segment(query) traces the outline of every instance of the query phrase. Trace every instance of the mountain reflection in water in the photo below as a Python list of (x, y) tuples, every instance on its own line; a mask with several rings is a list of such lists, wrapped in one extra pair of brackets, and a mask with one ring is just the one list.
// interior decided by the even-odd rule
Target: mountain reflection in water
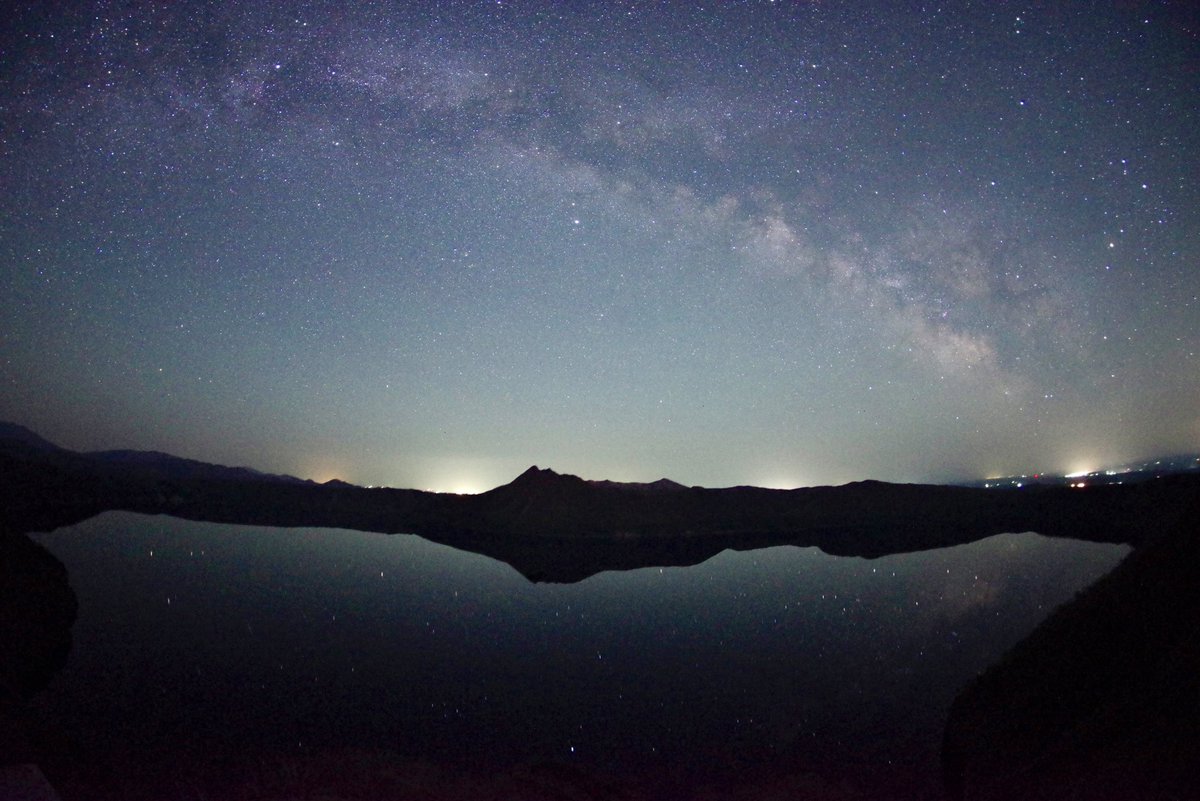
[(875, 559), (831, 557), (814, 548), (780, 547), (722, 554), (698, 566), (601, 573), (574, 585), (534, 585), (505, 564), (412, 537), (326, 529), (270, 529), (110, 512), (67, 529), (33, 536), (67, 566), (80, 605), (68, 665), (36, 703), (48, 755), (42, 767), (67, 801), (73, 798), (283, 797), (316, 787), (334, 797), (403, 796), (403, 788), (441, 789), (447, 798), (568, 775), (627, 797), (695, 797), (749, 787), (787, 787), (823, 797), (938, 797), (938, 749), (947, 707), (960, 687), (1030, 631), (1049, 611), (1114, 566), (1129, 548), (1020, 534), (999, 535), (969, 545)]

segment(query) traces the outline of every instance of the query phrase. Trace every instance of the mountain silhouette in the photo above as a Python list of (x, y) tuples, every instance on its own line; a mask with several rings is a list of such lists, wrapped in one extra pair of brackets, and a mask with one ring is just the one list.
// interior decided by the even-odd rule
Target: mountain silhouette
[(207, 478), (211, 479), (257, 481), (280, 481), (292, 483), (313, 483), (293, 476), (265, 473), (246, 467), (227, 467), (179, 457), (156, 451), (122, 450), (107, 450), (85, 453), (88, 458), (110, 465), (134, 466), (144, 470), (156, 472), (167, 478), (184, 479)]
[(55, 445), (24, 426), (5, 421), (0, 421), (0, 440), (6, 440), (22, 443), (27, 446), (38, 449), (51, 451), (62, 450), (59, 446)]
[(570, 582), (607, 570), (699, 563), (728, 548), (740, 550), (778, 545), (816, 546), (833, 555), (872, 557), (960, 544), (1004, 532), (1036, 531), (1046, 535), (1137, 545), (1176, 521), (1200, 484), (1200, 475), (1186, 474), (1133, 484), (1087, 487), (1043, 486), (1006, 490), (861, 481), (842, 486), (778, 490), (743, 486), (719, 489), (687, 487), (665, 479), (647, 484), (594, 481), (533, 466), (507, 484), (478, 495), (460, 495), (315, 482), (238, 467), (214, 465), (155, 452), (129, 451), (75, 452), (59, 448), (18, 425), (0, 428), (15, 435), (0, 439), (0, 523), (15, 531), (47, 530), (114, 509), (221, 522), (277, 526), (335, 527), (387, 533), (408, 533), (505, 561), (531, 580)]
[(649, 494), (675, 492), (689, 489), (689, 487), (664, 477), (652, 482), (643, 483), (639, 482), (619, 482), (607, 480), (591, 480), (587, 483), (600, 487), (624, 490), (630, 492), (651, 493)]

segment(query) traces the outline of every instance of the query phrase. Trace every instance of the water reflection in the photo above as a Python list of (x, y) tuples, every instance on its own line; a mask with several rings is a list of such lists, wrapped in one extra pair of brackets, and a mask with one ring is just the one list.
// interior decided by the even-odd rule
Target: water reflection
[[(1116, 564), (1127, 547), (1006, 534), (959, 547), (870, 560), (830, 557), (813, 548), (780, 547), (741, 553), (725, 552), (699, 566), (603, 573), (573, 585), (534, 585), (503, 563), (411, 537), (316, 529), (268, 529), (111, 512), (70, 528), (35, 537), (67, 565), (80, 607), (71, 662), (40, 702), (43, 718), (72, 754), (44, 766), (65, 797), (97, 797), (120, 776), (120, 797), (169, 795), (186, 786), (265, 798), (328, 774), (376, 792), (387, 775), (466, 794), (572, 770), (570, 781), (621, 787), (632, 795), (754, 785), (871, 794), (886, 788), (900, 796), (937, 792), (937, 748), (946, 709), (958, 687), (1032, 629), (1054, 607)], [(353, 787), (329, 789), (352, 798)]]

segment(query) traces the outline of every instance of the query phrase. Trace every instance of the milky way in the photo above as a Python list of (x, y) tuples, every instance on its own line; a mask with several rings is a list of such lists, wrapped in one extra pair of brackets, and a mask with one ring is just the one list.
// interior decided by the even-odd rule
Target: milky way
[(690, 4), (584, 3), (226, 3), (32, 5), (16, 12), (0, 36), (0, 386), (0, 414), (74, 449), (136, 447), (324, 479), (450, 490), (494, 487), (533, 463), (594, 478), (792, 486), (869, 478), (916, 481), (1086, 467), (1100, 462), (1200, 449), (1200, 133), (1200, 24), (1181, 2), (1090, 5), (787, 3)]

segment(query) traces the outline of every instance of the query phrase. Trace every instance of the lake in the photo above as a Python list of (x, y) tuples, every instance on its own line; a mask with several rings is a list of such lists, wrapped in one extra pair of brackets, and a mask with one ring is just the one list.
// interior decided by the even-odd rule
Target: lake
[(999, 535), (966, 546), (872, 559), (831, 557), (814, 548), (781, 547), (721, 554), (700, 565), (602, 573), (575, 584), (532, 584), (506, 564), (409, 536), (326, 529), (280, 529), (194, 522), (113, 511), (36, 538), (65, 564), (80, 604), (68, 665), (32, 704), (41, 738), (56, 756), (42, 766), (64, 798), (284, 798), (318, 790), (326, 797), (538, 797), (559, 784), (632, 798), (765, 796), (938, 798), (938, 751), (946, 709), (961, 686), (1003, 654), (1057, 606), (1115, 566), (1129, 548), (1022, 534)]

